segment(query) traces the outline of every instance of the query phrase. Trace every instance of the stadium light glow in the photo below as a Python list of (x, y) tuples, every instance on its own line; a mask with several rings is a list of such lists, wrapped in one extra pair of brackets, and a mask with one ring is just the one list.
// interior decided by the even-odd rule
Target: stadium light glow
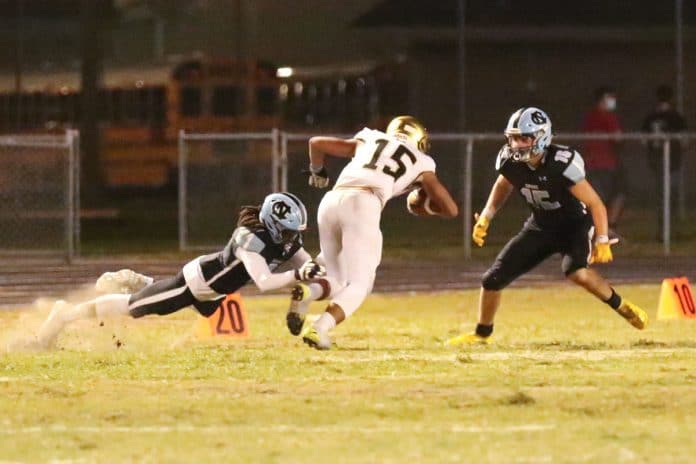
[(277, 69), (277, 74), (276, 72), (277, 77), (281, 78), (285, 78), (290, 77), (293, 75), (293, 68), (289, 67), (281, 67)]

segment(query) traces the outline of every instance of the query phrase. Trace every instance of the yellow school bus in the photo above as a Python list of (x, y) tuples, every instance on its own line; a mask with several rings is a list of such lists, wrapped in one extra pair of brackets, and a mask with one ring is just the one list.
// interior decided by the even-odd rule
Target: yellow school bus
[[(107, 187), (142, 187), (157, 188), (176, 182), (177, 138), (180, 130), (200, 132), (265, 131), (281, 126), (278, 105), (279, 82), (274, 65), (255, 60), (240, 61), (224, 58), (197, 57), (161, 65), (104, 69), (99, 97), (99, 124), (102, 140), (101, 169)], [(80, 77), (77, 71), (45, 72), (25, 73), (22, 77), (21, 93), (16, 91), (15, 77), (11, 74), (0, 76), (0, 133), (50, 133), (78, 127), (80, 118)]]

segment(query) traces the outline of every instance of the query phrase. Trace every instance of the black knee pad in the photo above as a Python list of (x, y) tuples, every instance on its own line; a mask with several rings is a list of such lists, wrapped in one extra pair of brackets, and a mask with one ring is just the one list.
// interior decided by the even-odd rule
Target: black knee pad
[(498, 269), (494, 267), (485, 272), (482, 278), (482, 287), (487, 290), (501, 290), (507, 286), (510, 282)]
[(217, 300), (209, 301), (200, 301), (196, 300), (193, 304), (194, 308), (204, 317), (209, 317), (215, 312), (222, 302), (222, 298)]
[(564, 256), (561, 263), (561, 268), (565, 276), (568, 277), (575, 272), (580, 269), (588, 267), (586, 259), (582, 260), (574, 259), (569, 256)]

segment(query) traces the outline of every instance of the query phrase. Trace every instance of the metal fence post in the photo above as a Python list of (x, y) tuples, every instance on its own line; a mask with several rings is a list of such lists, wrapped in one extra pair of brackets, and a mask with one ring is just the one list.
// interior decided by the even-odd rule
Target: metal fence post
[(663, 255), (670, 255), (670, 238), (671, 202), (671, 196), (670, 149), (670, 139), (665, 137), (663, 144), (663, 218), (662, 230), (663, 238)]
[(79, 257), (81, 253), (82, 239), (82, 219), (80, 211), (80, 148), (80, 131), (75, 129), (71, 129), (66, 132), (66, 137), (68, 141), (70, 153), (70, 162), (72, 166), (73, 184), (69, 194), (73, 196), (73, 215), (72, 219), (73, 223), (73, 254), (71, 258)]
[(463, 191), (464, 196), (463, 200), (464, 212), (464, 218), (463, 225), (464, 229), (463, 233), (465, 254), (466, 259), (470, 259), (472, 249), (471, 245), (470, 232), (472, 228), (472, 176), (473, 154), (473, 137), (469, 136), (466, 142), (466, 146), (465, 163), (463, 177), (464, 186)]
[(286, 132), (282, 132), (281, 137), (281, 151), (280, 155), (281, 175), (281, 191), (287, 191), (288, 187), (288, 136)]
[(687, 159), (686, 153), (686, 144), (684, 140), (680, 140), (681, 145), (682, 149), (681, 154), (681, 162), (678, 173), (678, 211), (679, 219), (683, 221), (686, 216), (686, 204), (685, 181), (685, 167)]
[(271, 176), (271, 191), (274, 192), (278, 191), (279, 183), (279, 167), (280, 163), (279, 159), (281, 155), (280, 156), (279, 149), (279, 141), (278, 139), (281, 135), (280, 131), (276, 128), (273, 128), (271, 132), (272, 148)]
[(186, 207), (187, 193), (186, 165), (187, 159), (185, 136), (185, 131), (180, 129), (178, 137), (178, 169), (179, 174), (178, 185), (178, 215), (179, 249), (181, 251), (185, 250), (187, 245), (187, 211)]
[(73, 261), (75, 250), (75, 217), (76, 213), (75, 182), (75, 157), (72, 140), (73, 133), (69, 130), (65, 131), (65, 143), (68, 149), (67, 163), (66, 170), (67, 170), (66, 183), (65, 205), (67, 214), (65, 218), (66, 261), (69, 265)]

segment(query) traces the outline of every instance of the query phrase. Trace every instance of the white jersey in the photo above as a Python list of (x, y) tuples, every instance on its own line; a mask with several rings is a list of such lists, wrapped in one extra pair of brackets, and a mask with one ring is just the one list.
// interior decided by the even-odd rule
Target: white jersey
[(335, 187), (364, 187), (372, 189), (380, 199), (383, 207), (389, 199), (406, 192), (423, 172), (434, 172), (436, 167), (434, 160), (429, 156), (418, 150), (416, 146), (407, 139), (398, 139), (381, 131), (364, 128), (352, 138), (359, 140), (354, 157), (344, 168), (335, 183)]

